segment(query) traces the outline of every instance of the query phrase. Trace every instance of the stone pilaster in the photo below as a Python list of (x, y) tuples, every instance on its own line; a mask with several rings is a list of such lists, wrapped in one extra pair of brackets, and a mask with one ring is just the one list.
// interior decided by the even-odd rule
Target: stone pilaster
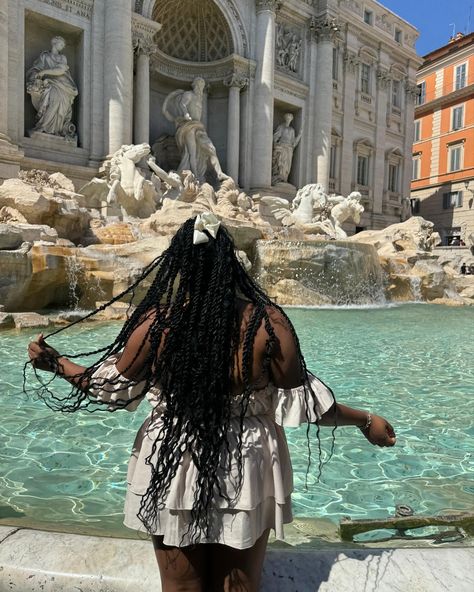
[(158, 23), (143, 18), (138, 15), (134, 14), (132, 24), (132, 43), (136, 58), (133, 111), (134, 109), (134, 127), (133, 140), (135, 144), (144, 143), (149, 143), (150, 123), (150, 57), (156, 52), (157, 47), (154, 41), (154, 37), (161, 27)]
[(248, 84), (248, 79), (244, 76), (234, 72), (230, 77), (224, 80), (224, 84), (229, 88), (228, 109), (227, 151), (227, 174), (233, 178), (238, 185), (240, 153), (240, 91)]
[(356, 75), (359, 65), (359, 59), (355, 52), (346, 49), (344, 56), (344, 77), (343, 100), (343, 116), (342, 139), (341, 162), (341, 181), (340, 190), (343, 195), (347, 195), (353, 190), (354, 172), (355, 168), (354, 159), (354, 150), (353, 146), (354, 136), (355, 103), (356, 89)]
[(130, 144), (132, 140), (132, 128), (133, 60), (131, 25), (132, 19), (131, 0), (105, 0), (105, 57), (104, 90), (105, 112), (104, 122), (105, 126), (106, 150), (109, 155), (114, 153), (122, 144)]
[(376, 127), (374, 154), (373, 179), (372, 187), (373, 189), (373, 198), (372, 211), (374, 215), (383, 214), (383, 200), (385, 188), (386, 167), (385, 150), (388, 101), (388, 92), (391, 82), (389, 72), (380, 67), (376, 73), (376, 113), (375, 117)]
[(271, 174), (273, 131), (273, 116), (274, 108), (273, 104), (274, 84), (275, 52), (275, 20), (276, 12), (282, 3), (277, 0), (256, 0), (256, 10), (257, 14), (256, 27), (256, 56), (257, 66), (255, 80), (252, 145), (253, 149), (252, 158), (251, 186), (255, 188), (260, 187), (269, 187), (271, 183)]
[(9, 82), (9, 46), (8, 37), (9, 33), (8, 28), (9, 21), (8, 8), (9, 0), (0, 0), (0, 180), (16, 176), (19, 170), (19, 161), (22, 155), (18, 148), (11, 140), (8, 127), (9, 117), (8, 84)]
[(401, 187), (402, 197), (410, 197), (412, 176), (412, 160), (414, 133), (414, 122), (415, 102), (418, 96), (419, 89), (415, 83), (411, 83), (407, 80), (405, 84), (404, 134), (403, 165), (403, 169)]
[(318, 93), (315, 108), (315, 121), (316, 125), (314, 143), (314, 149), (316, 160), (316, 180), (323, 185), (327, 191), (329, 187), (329, 177), (333, 96), (332, 71), (333, 47), (339, 33), (340, 28), (335, 19), (325, 14), (323, 17), (311, 19), (310, 29), (317, 41), (317, 53), (316, 66), (318, 86)]

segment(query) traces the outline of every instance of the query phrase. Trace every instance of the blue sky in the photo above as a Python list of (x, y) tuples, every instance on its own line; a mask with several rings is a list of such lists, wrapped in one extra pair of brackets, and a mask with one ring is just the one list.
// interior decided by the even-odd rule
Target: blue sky
[[(474, 0), (377, 0), (382, 4), (419, 29), (420, 35), (416, 46), (418, 54), (423, 55), (448, 43), (455, 23), (456, 32), (468, 33), (474, 31)], [(469, 30), (467, 30), (470, 8), (471, 6), (471, 20)]]

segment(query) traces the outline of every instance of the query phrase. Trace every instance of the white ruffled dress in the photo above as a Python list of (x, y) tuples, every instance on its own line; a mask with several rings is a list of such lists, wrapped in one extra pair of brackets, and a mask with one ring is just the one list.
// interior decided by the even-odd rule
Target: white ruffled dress
[[(191, 541), (187, 533), (197, 477), (197, 470), (189, 455), (185, 454), (174, 477), (163, 509), (158, 512), (157, 529), (153, 534), (164, 536), (163, 543), (172, 546), (184, 546), (194, 543), (218, 543), (241, 549), (251, 547), (267, 528), (273, 529), (277, 539), (284, 539), (283, 524), (292, 522), (291, 495), (293, 488), (292, 469), (284, 427), (297, 427), (304, 423), (317, 421), (332, 405), (334, 400), (328, 388), (314, 376), (310, 374), (310, 383), (317, 398), (315, 414), (309, 392), (307, 402), (303, 386), (291, 389), (280, 389), (271, 384), (254, 392), (251, 396), (244, 422), (242, 438), (242, 480), (237, 494), (237, 462), (233, 463), (230, 473), (222, 473), (221, 486), (224, 486), (229, 500), (222, 498), (213, 501), (214, 510), (209, 518), (210, 522), (209, 537)], [(151, 430), (147, 429), (151, 412), (137, 433), (128, 467), (124, 525), (132, 529), (144, 531), (144, 526), (137, 516), (141, 500), (149, 485), (152, 469), (144, 460), (150, 456), (159, 424)], [(132, 399), (142, 391), (144, 384), (127, 381), (116, 369), (117, 357), (111, 356), (94, 373), (92, 383), (102, 384), (101, 388), (92, 388), (92, 395), (109, 404), (110, 411), (117, 407), (117, 402)], [(236, 443), (240, 429), (237, 415), (238, 401), (236, 396), (236, 419), (232, 421), (229, 436), (230, 444)], [(159, 389), (151, 387), (145, 398), (159, 411)], [(125, 408), (133, 412), (144, 398), (135, 400)]]

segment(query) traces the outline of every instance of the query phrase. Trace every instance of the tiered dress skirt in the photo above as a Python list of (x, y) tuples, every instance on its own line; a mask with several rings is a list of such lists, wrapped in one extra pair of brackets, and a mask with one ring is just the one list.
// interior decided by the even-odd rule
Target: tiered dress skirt
[[(330, 390), (313, 375), (309, 375), (309, 381), (317, 400), (314, 404), (309, 392), (302, 386), (291, 389), (280, 389), (271, 384), (252, 394), (244, 420), (242, 436), (242, 472), (239, 480), (237, 459), (231, 462), (230, 470), (223, 471), (219, 480), (227, 495), (213, 500), (213, 510), (208, 518), (209, 528), (206, 536), (203, 532), (198, 540), (190, 538), (188, 531), (197, 475), (197, 470), (188, 453), (184, 454), (167, 495), (163, 509), (159, 510), (154, 534), (164, 537), (162, 542), (171, 546), (183, 546), (199, 543), (218, 543), (241, 549), (252, 547), (266, 529), (274, 529), (276, 538), (284, 539), (283, 524), (292, 522), (291, 495), (293, 488), (292, 469), (284, 427), (293, 428), (320, 418), (333, 404), (334, 400)], [(161, 405), (158, 388), (151, 388), (145, 397), (155, 409), (153, 428), (149, 428), (151, 412), (137, 433), (128, 466), (124, 524), (133, 530), (146, 531), (137, 515), (142, 497), (149, 487), (152, 467), (144, 461), (151, 456), (153, 443), (160, 428), (159, 413)], [(110, 411), (122, 405), (118, 401), (130, 400), (142, 392), (143, 384), (132, 383), (119, 374), (115, 365), (118, 358), (111, 356), (94, 373), (91, 384), (101, 384), (100, 388), (92, 388), (92, 394), (103, 402), (108, 402)], [(236, 417), (231, 423), (229, 434), (230, 450), (237, 449), (240, 420)], [(130, 411), (135, 410), (143, 399), (137, 399), (125, 407)], [(155, 454), (160, 454), (158, 445)]]

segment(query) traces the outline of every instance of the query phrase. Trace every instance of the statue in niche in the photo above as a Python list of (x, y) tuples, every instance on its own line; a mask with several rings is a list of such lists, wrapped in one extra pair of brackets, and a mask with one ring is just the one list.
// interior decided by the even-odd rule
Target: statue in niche
[(273, 135), (272, 177), (272, 185), (282, 182), (287, 183), (291, 168), (294, 150), (300, 141), (303, 131), (297, 136), (294, 128), (291, 124), (294, 117), (292, 113), (286, 113), (284, 116), (284, 122), (279, 124)]
[(76, 126), (71, 122), (72, 116), (72, 105), (78, 93), (77, 87), (70, 73), (66, 57), (61, 53), (66, 45), (64, 37), (56, 36), (51, 41), (51, 51), (43, 51), (26, 74), (26, 88), (31, 97), (33, 106), (37, 112), (35, 126), (32, 131), (45, 133), (63, 137), (71, 141), (76, 141)]
[(168, 120), (174, 122), (176, 127), (176, 142), (181, 154), (181, 161), (177, 171), (190, 170), (199, 182), (206, 182), (206, 174), (210, 168), (216, 175), (219, 182), (229, 178), (222, 170), (214, 145), (208, 134), (204, 125), (201, 120), (203, 107), (203, 96), (205, 81), (199, 77), (194, 79), (191, 91), (178, 90), (174, 91), (167, 96), (163, 105), (163, 113)]

